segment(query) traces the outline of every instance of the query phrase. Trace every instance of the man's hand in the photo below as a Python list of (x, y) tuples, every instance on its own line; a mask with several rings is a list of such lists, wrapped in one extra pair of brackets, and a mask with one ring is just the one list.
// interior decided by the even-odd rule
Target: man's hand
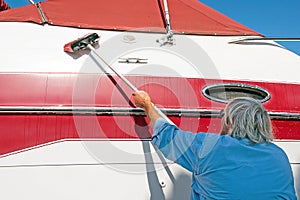
[(136, 106), (142, 108), (146, 111), (147, 110), (153, 105), (151, 101), (151, 99), (149, 95), (149, 94), (144, 91), (136, 91), (138, 92), (133, 92), (133, 95), (132, 93)]
[(151, 101), (151, 99), (147, 92), (142, 91), (138, 91), (132, 93), (135, 103), (137, 107), (143, 108), (147, 116), (150, 123), (150, 125), (153, 129), (155, 123), (157, 119), (161, 117), (158, 113), (154, 108), (153, 105), (154, 105)]

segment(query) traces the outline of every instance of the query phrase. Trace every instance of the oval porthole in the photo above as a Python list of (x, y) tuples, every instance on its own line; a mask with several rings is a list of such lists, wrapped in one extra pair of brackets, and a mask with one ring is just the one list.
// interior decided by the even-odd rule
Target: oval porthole
[(202, 90), (203, 95), (209, 99), (219, 102), (224, 103), (226, 103), (231, 99), (239, 97), (250, 97), (255, 99), (258, 100), (263, 103), (270, 99), (270, 93), (264, 89), (257, 86), (250, 85), (246, 84), (234, 83), (219, 83), (221, 84), (216, 84), (205, 86)]

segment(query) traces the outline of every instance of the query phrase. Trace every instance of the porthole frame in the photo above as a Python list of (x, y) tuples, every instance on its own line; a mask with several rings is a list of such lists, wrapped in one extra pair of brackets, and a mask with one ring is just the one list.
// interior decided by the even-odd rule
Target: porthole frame
[[(242, 90), (244, 89), (246, 94), (246, 90), (250, 91), (253, 93), (260, 94), (264, 94), (261, 96), (265, 98), (261, 99), (254, 98), (262, 103), (263, 103), (267, 101), (271, 98), (271, 94), (265, 89), (255, 85), (246, 84), (242, 83), (218, 83), (214, 84), (206, 85), (202, 90), (202, 94), (207, 98), (213, 101), (221, 103), (228, 103), (229, 101), (230, 100), (226, 99), (217, 98), (208, 94), (207, 93), (206, 91), (213, 88), (213, 89), (224, 88), (224, 90), (229, 87), (234, 88), (238, 90)], [(250, 92), (249, 93), (250, 95)]]

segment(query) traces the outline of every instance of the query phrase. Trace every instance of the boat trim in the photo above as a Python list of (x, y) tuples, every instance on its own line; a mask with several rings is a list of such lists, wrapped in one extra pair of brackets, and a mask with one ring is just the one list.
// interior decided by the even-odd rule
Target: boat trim
[[(0, 106), (0, 115), (85, 115), (108, 116), (145, 116), (143, 109), (139, 108), (115, 107), (91, 107), (69, 106)], [(169, 116), (182, 117), (190, 117), (194, 118), (201, 117), (206, 117), (221, 118), (221, 114), (222, 110), (216, 109), (199, 109), (167, 108), (161, 108), (162, 112)], [(282, 120), (300, 120), (300, 113), (286, 112), (268, 112), (271, 118), (271, 119)]]
[(278, 41), (300, 41), (300, 38), (296, 37), (251, 37), (249, 38), (245, 38), (232, 41), (229, 42), (229, 44), (237, 44), (249, 41), (256, 41), (263, 40), (267, 41), (265, 40)]

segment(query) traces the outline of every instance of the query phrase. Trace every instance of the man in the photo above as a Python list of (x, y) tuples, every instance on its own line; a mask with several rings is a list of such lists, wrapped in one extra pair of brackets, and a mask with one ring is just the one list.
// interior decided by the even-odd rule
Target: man
[(0, 12), (6, 10), (10, 9), (9, 5), (3, 0), (0, 0)]
[(144, 109), (154, 133), (152, 137), (154, 143), (167, 158), (179, 164), (188, 170), (192, 172), (192, 190), (191, 199), (226, 199), (230, 200), (241, 199), (257, 200), (292, 199), (296, 199), (293, 176), (289, 161), (283, 150), (271, 142), (273, 139), (271, 124), (268, 114), (261, 103), (251, 98), (237, 98), (230, 101), (224, 110), (222, 121), (222, 129), (221, 134), (201, 133), (195, 134), (181, 130), (177, 127), (170, 124), (159, 115), (153, 107), (151, 99), (147, 93), (143, 91), (133, 93), (134, 100), (136, 105)]

